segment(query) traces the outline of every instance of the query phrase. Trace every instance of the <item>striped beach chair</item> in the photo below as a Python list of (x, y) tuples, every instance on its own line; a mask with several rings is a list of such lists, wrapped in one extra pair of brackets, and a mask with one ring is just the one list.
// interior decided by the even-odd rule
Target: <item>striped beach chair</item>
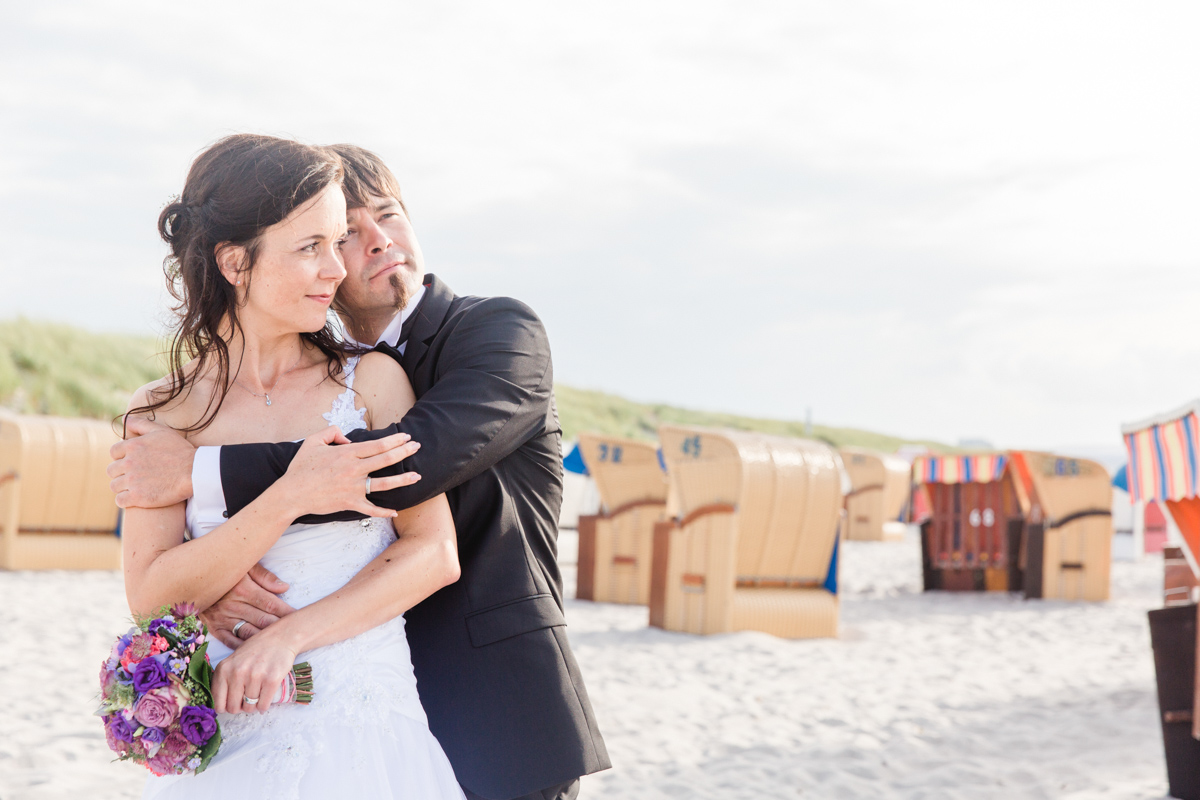
[(911, 504), (929, 509), (927, 517), (921, 521), (924, 588), (964, 591), (1022, 591), (1026, 597), (1097, 601), (1108, 599), (1111, 562), (1111, 488), (1107, 472), (1097, 462), (1029, 451), (919, 457), (913, 464), (914, 493), (924, 493), (925, 500)]
[(1181, 408), (1121, 427), (1129, 458), (1128, 479), (1131, 502), (1158, 500), (1175, 521), (1182, 539), (1164, 548), (1164, 608), (1149, 611), (1149, 618), (1169, 790), (1172, 797), (1200, 799), (1200, 651), (1197, 634), (1200, 623), (1200, 590), (1197, 586), (1200, 569), (1200, 488), (1198, 484), (1198, 454), (1200, 450), (1200, 401), (1195, 401)]
[(1137, 422), (1123, 425), (1122, 432), (1129, 459), (1127, 475), (1131, 502), (1156, 501), (1165, 507), (1178, 527), (1182, 540), (1164, 551), (1165, 568), (1164, 591), (1166, 605), (1191, 603), (1200, 598), (1200, 490), (1198, 486), (1198, 454), (1200, 450), (1200, 400), (1184, 407)]

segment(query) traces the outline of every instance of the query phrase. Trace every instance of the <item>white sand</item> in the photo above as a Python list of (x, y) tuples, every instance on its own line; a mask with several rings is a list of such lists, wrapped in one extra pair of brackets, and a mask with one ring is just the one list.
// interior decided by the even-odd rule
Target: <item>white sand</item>
[[(1167, 792), (1145, 610), (1160, 605), (1161, 558), (1113, 565), (1113, 601), (1101, 605), (1023, 600), (1008, 596), (920, 594), (917, 541), (900, 544), (849, 543), (844, 547), (841, 639), (791, 642), (751, 633), (702, 638), (648, 629), (646, 609), (569, 601), (569, 629), (615, 768), (584, 780), (584, 798), (1133, 798), (1160, 798)], [(120, 576), (108, 573), (0, 573), (0, 800), (139, 797), (144, 773), (129, 764), (111, 764), (93, 704), (98, 668), (113, 636), (127, 625)], [(563, 560), (573, 561), (573, 541), (564, 533)]]

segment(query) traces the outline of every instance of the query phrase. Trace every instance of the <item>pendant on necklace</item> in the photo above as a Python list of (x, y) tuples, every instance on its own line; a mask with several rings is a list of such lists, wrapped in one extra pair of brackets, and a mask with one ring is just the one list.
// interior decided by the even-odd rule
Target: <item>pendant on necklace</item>
[(267, 406), (271, 406), (272, 402), (269, 396), (269, 394), (264, 395), (266, 403)]

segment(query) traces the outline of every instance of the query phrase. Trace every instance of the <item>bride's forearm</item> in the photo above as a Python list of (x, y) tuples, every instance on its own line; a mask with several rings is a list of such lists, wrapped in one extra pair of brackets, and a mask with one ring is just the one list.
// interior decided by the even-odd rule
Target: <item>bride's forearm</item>
[[(204, 536), (164, 549), (146, 565), (135, 544), (127, 554), (127, 598), (133, 613), (152, 613), (162, 606), (184, 601), (193, 602), (200, 610), (209, 607), (234, 586), (263, 556), (296, 517), (295, 500), (282, 480), (233, 517)], [(152, 539), (154, 531), (138, 530), (125, 533), (134, 541)], [(151, 526), (160, 521), (152, 519), (143, 524)]]
[[(298, 653), (351, 638), (398, 616), (443, 587), (455, 582), (459, 576), (459, 565), (453, 524), (443, 495), (422, 505), (436, 505), (434, 509), (424, 509), (435, 529), (427, 527), (419, 533), (402, 535), (344, 586), (329, 596), (282, 618), (257, 635), (269, 637)], [(424, 510), (419, 505), (413, 512)]]

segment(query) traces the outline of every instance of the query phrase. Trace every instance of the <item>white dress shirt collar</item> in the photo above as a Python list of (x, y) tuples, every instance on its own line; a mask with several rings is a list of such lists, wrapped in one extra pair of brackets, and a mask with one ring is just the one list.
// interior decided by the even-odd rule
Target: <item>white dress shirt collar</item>
[[(403, 343), (398, 341), (402, 327), (418, 306), (426, 290), (425, 286), (421, 285), (418, 290), (409, 300), (403, 309), (396, 314), (373, 345), (385, 342), (403, 351)], [(346, 339), (350, 344), (364, 346), (362, 343), (356, 341), (347, 330), (345, 334)]]

